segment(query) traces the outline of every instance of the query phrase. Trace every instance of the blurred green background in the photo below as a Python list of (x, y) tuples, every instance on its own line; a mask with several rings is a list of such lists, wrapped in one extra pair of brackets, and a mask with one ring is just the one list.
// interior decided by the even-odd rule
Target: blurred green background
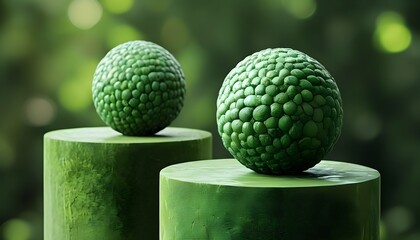
[(43, 214), (42, 185), (43, 133), (56, 129), (103, 125), (95, 111), (91, 99), (91, 81), (97, 63), (112, 47), (129, 40), (140, 39), (152, 41), (168, 49), (179, 61), (183, 67), (187, 83), (187, 94), (184, 109), (172, 125), (208, 130), (214, 133), (214, 158), (230, 157), (223, 147), (216, 131), (215, 110), (218, 91), (225, 76), (238, 62), (251, 53), (270, 47), (290, 47), (303, 51), (321, 62), (335, 78), (341, 90), (345, 112), (343, 132), (336, 146), (327, 158), (366, 165), (378, 169), (382, 175), (382, 214), (384, 239), (420, 240), (420, 24), (418, 13), (420, 2), (415, 0), (397, 1), (271, 0), (196, 1), (192, 0), (14, 0), (1, 0), (0, 5), (0, 239), (13, 240), (42, 239)]

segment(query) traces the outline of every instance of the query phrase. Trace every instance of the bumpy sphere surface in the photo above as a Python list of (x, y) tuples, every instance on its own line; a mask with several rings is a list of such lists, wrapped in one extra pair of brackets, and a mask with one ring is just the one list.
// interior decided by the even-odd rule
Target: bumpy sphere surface
[(343, 114), (341, 97), (334, 79), (322, 65), (317, 61), (303, 53), (292, 49), (282, 48), (262, 50), (247, 57), (236, 65), (226, 77), (221, 87), (217, 101), (217, 119), (218, 131), (222, 138), (223, 144), (234, 157), (247, 167), (257, 172), (269, 174), (295, 174), (311, 167), (318, 163), (325, 154), (331, 150), (341, 132)]
[(170, 124), (178, 115), (183, 105), (183, 101), (185, 93), (185, 84), (184, 75), (180, 66), (176, 59), (165, 49), (153, 43), (145, 41), (130, 41), (117, 46), (108, 52), (98, 65), (94, 75), (92, 88), (94, 105), (101, 119), (109, 126), (125, 135), (150, 135), (156, 133)]

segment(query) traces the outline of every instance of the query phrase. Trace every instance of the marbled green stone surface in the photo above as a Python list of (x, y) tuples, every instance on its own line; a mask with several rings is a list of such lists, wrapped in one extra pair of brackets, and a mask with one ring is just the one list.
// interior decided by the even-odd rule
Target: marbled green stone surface
[(258, 174), (243, 166), (235, 159), (222, 159), (181, 163), (164, 168), (160, 174), (160, 240), (208, 239), (251, 240), (306, 240), (311, 239), (334, 240), (379, 240), (380, 194), (380, 174), (374, 169), (354, 164), (324, 160), (312, 168), (298, 175), (281, 176)]
[(211, 134), (204, 131), (180, 128), (166, 128), (155, 135), (146, 137), (135, 137), (125, 136), (107, 127), (101, 128), (84, 128), (60, 130), (47, 133), (44, 137), (44, 240), (104, 240), (157, 239), (159, 234), (158, 205), (159, 171), (168, 165), (186, 161), (211, 158), (212, 147)]

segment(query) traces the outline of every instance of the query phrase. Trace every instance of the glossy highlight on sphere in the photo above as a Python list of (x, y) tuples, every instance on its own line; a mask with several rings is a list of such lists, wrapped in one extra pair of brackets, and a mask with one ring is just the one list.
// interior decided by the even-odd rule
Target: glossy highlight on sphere
[(96, 110), (102, 120), (113, 129), (126, 135), (151, 135), (161, 130), (169, 125), (177, 116), (182, 108), (185, 92), (185, 84), (184, 75), (180, 65), (174, 57), (165, 49), (158, 45), (151, 42), (137, 40), (124, 43), (110, 50), (98, 65), (95, 72), (92, 86), (93, 100)]
[(272, 174), (296, 174), (314, 166), (330, 151), (337, 140), (341, 132), (343, 117), (342, 102), (339, 90), (334, 79), (326, 69), (318, 61), (299, 51), (288, 48), (264, 49), (247, 57), (236, 65), (226, 77), (219, 92), (217, 103), (217, 119), (218, 131), (227, 150), (240, 162), (247, 167), (259, 173)]

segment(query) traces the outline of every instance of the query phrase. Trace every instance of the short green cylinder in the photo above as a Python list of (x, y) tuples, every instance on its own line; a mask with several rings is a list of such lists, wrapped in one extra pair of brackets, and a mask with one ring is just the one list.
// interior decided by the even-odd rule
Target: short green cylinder
[(279, 176), (258, 174), (244, 167), (233, 159), (222, 159), (191, 162), (178, 164), (164, 168), (160, 174), (160, 240), (213, 239), (243, 240), (248, 239), (257, 240), (261, 239), (268, 240), (303, 240), (312, 239), (335, 240), (379, 240), (380, 194), (380, 174), (374, 169), (354, 164), (324, 160), (314, 167), (299, 175)]
[(167, 128), (152, 136), (142, 137), (134, 137), (124, 136), (108, 127), (84, 128), (60, 130), (50, 132), (44, 135), (44, 240), (75, 240), (108, 239), (112, 240), (127, 239), (157, 239), (159, 234), (159, 171), (166, 166), (180, 162), (211, 158), (212, 152), (212, 145), (211, 134), (205, 131), (181, 128)]

